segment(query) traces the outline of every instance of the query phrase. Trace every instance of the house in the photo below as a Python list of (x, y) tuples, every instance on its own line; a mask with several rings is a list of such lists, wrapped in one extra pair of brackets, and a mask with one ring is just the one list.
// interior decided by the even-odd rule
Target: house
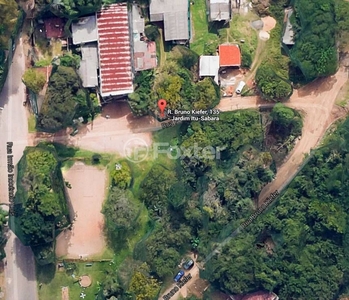
[(47, 39), (56, 38), (60, 38), (64, 37), (64, 29), (65, 23), (63, 19), (56, 17), (52, 18), (46, 19), (44, 21), (44, 25), (45, 35)]
[(144, 19), (141, 15), (139, 8), (135, 3), (132, 6), (132, 23), (131, 21), (133, 36), (133, 66), (135, 71), (140, 71), (154, 68), (157, 66), (156, 45), (155, 41), (148, 41), (145, 36), (144, 31), (145, 27), (144, 23)]
[(209, 2), (209, 20), (210, 22), (219, 21), (229, 21), (231, 18), (231, 0), (208, 0)]
[(158, 22), (163, 21), (164, 27), (164, 35), (165, 41), (173, 41), (177, 43), (185, 43), (189, 40), (190, 36), (190, 23), (189, 0), (151, 0), (149, 10), (150, 8), (150, 22)]
[(199, 67), (199, 76), (202, 77), (213, 77), (215, 82), (218, 84), (218, 76), (220, 57), (218, 56), (200, 56)]
[(92, 16), (87, 16), (79, 19), (77, 23), (72, 23), (72, 37), (73, 43), (74, 45), (78, 45), (84, 43), (92, 42), (96, 42), (98, 38), (97, 28), (96, 17), (95, 15), (90, 15)]
[(81, 50), (82, 58), (80, 62), (80, 66), (78, 70), (78, 72), (82, 80), (82, 85), (87, 88), (90, 87), (97, 87), (98, 85), (98, 77), (97, 70), (99, 69), (98, 60), (98, 55), (97, 44), (95, 43), (89, 43), (91, 44), (83, 45), (81, 46)]
[(230, 44), (224, 44), (219, 46), (219, 62), (220, 68), (229, 67), (240, 67), (241, 65), (241, 56), (240, 49), (238, 45)]
[(101, 97), (118, 96), (126, 95), (133, 92), (133, 75), (131, 61), (131, 46), (129, 24), (129, 17), (126, 3), (118, 3), (105, 6), (97, 14), (98, 48), (99, 52), (99, 74), (100, 78), (99, 87)]
[(284, 34), (282, 40), (283, 44), (288, 45), (294, 45), (294, 43), (295, 43), (293, 39), (294, 37), (294, 33), (291, 22), (290, 23), (290, 18), (293, 12), (293, 9), (291, 8), (286, 10), (285, 11), (285, 17), (284, 24), (285, 22)]

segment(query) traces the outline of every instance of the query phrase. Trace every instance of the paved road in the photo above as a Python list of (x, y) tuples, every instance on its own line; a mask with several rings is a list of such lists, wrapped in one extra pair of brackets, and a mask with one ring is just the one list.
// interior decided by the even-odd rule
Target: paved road
[[(13, 164), (16, 165), (21, 157), (24, 149), (27, 144), (27, 134), (28, 130), (27, 115), (26, 108), (22, 105), (25, 98), (25, 88), (21, 80), (22, 75), (25, 67), (25, 58), (23, 52), (22, 41), (19, 41), (8, 76), (6, 83), (0, 95), (0, 107), (4, 107), (0, 112), (0, 198), (2, 203), (8, 203), (7, 157), (6, 146), (6, 142), (13, 142)], [(6, 299), (11, 300), (37, 300), (37, 288), (35, 278), (35, 269), (33, 255), (30, 248), (23, 246), (11, 231), (10, 236), (5, 249), (7, 257), (7, 265), (5, 268), (5, 274), (7, 282), (6, 291)]]

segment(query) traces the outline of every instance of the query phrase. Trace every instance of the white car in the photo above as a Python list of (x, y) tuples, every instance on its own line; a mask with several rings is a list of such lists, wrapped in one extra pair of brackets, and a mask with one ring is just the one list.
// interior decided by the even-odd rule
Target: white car
[(244, 81), (240, 81), (236, 89), (236, 93), (239, 94), (243, 91), (242, 90), (244, 87), (246, 83)]

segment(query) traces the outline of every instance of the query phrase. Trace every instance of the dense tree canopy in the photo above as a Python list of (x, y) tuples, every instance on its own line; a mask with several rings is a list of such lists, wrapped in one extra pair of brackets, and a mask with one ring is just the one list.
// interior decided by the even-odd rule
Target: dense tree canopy
[(55, 132), (63, 128), (65, 128), (71, 125), (74, 118), (81, 117), (88, 118), (90, 115), (90, 107), (85, 90), (81, 88), (80, 78), (74, 69), (70, 67), (58, 66), (56, 71), (51, 75), (48, 88), (45, 99), (38, 117), (37, 126), (44, 131)]
[(338, 65), (337, 58), (336, 41), (335, 4), (335, 0), (296, 0), (294, 5), (297, 23), (296, 28), (300, 28), (300, 32), (296, 32), (295, 39), (295, 44), (290, 51), (290, 58), (301, 70), (306, 79), (312, 79), (318, 77), (331, 75), (335, 73)]
[(207, 275), (210, 280), (222, 289), (232, 293), (245, 293), (258, 289), (272, 290), (282, 299), (337, 299), (340, 294), (349, 294), (349, 254), (348, 250), (349, 240), (349, 196), (348, 184), (349, 182), (348, 137), (349, 120), (347, 119), (340, 127), (338, 131), (330, 136), (321, 149), (315, 151), (308, 163), (291, 184), (284, 195), (280, 198), (272, 210), (255, 221), (247, 232), (233, 240), (225, 247), (220, 255), (214, 258), (206, 267), (209, 271)]
[(1, 0), (0, 3), (1, 20), (0, 21), (0, 49), (7, 49), (8, 47), (9, 40), (12, 34), (15, 27), (17, 20), (18, 15), (19, 17), (19, 8), (17, 2), (14, 0)]
[(284, 100), (288, 98), (292, 95), (292, 91), (293, 89), (290, 83), (278, 76), (272, 68), (266, 65), (263, 65), (258, 68), (255, 79), (258, 88), (263, 98), (274, 101), (279, 101)]
[(276, 133), (284, 138), (290, 135), (297, 136), (301, 135), (302, 125), (302, 120), (298, 113), (292, 109), (287, 107), (280, 103), (277, 103), (273, 108), (271, 114), (272, 122), (271, 127)]
[[(12, 229), (18, 233), (24, 244), (29, 245), (33, 247), (39, 245), (51, 245), (51, 246), (44, 246), (44, 252), (48, 250), (45, 247), (52, 248), (52, 243), (59, 231), (69, 225), (69, 218), (67, 205), (65, 197), (62, 174), (55, 156), (55, 151), (53, 146), (39, 145), (38, 147), (27, 147), (19, 163), (18, 182), (18, 189), (15, 200), (15, 222), (16, 226)], [(51, 256), (48, 254), (44, 254), (37, 251), (38, 256)]]

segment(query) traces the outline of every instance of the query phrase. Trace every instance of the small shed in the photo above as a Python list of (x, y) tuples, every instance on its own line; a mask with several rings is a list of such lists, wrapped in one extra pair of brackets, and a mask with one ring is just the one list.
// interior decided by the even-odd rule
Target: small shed
[(45, 32), (46, 38), (50, 39), (53, 38), (60, 38), (64, 37), (64, 29), (65, 23), (63, 19), (56, 17), (52, 18), (46, 19), (44, 21)]
[(220, 59), (219, 56), (200, 56), (199, 71), (200, 78), (201, 77), (214, 77), (214, 81), (218, 84), (218, 79), (219, 63)]
[(220, 21), (224, 20), (225, 21), (229, 21), (231, 18), (231, 1), (229, 0), (209, 0), (209, 21), (211, 22), (216, 21)]
[(224, 44), (219, 46), (220, 67), (240, 67), (241, 65), (241, 54), (239, 46), (234, 44)]

